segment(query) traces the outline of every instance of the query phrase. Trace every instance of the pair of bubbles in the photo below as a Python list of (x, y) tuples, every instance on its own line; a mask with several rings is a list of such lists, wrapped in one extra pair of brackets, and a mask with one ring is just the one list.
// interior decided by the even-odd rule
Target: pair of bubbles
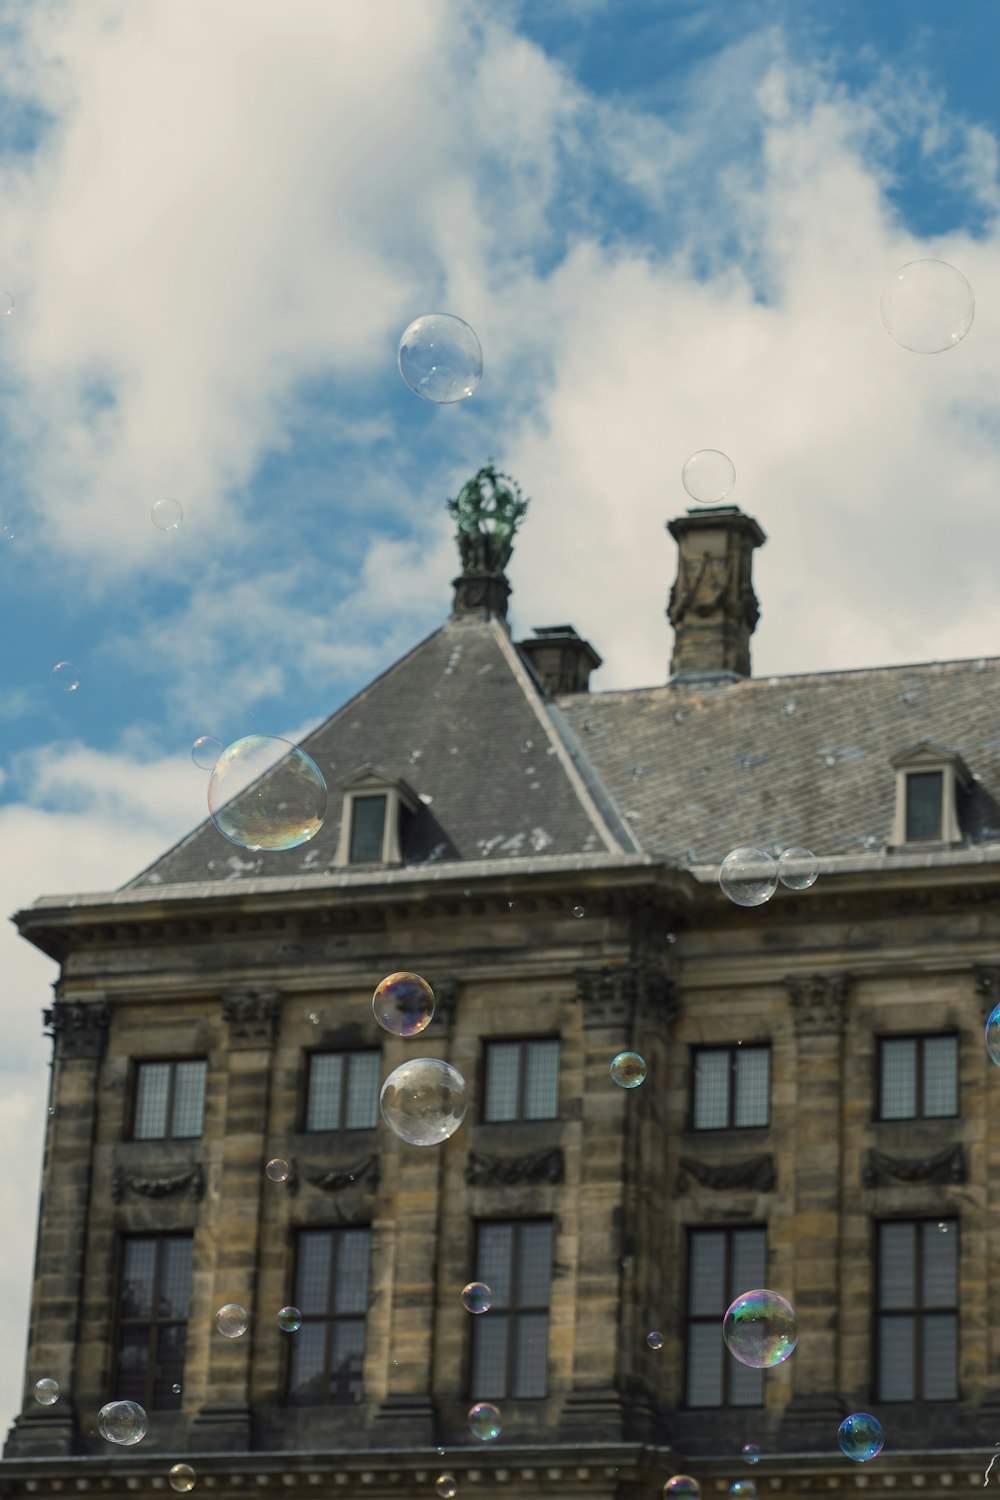
[[(501, 1414), (497, 1406), (489, 1402), (477, 1402), (469, 1410), (467, 1416), (468, 1427), (473, 1436), (484, 1442), (495, 1440), (502, 1432)], [(455, 1500), (458, 1493), (458, 1485), (455, 1476), (448, 1471), (438, 1475), (435, 1481), (435, 1491), (440, 1500)]]
[(745, 907), (756, 907), (765, 903), (774, 895), (779, 882), (787, 889), (800, 892), (811, 888), (818, 876), (818, 860), (810, 850), (802, 846), (790, 846), (776, 859), (767, 851), (751, 846), (740, 846), (729, 853), (722, 862), (719, 873), (719, 886), (732, 903)]
[[(250, 1316), (246, 1308), (237, 1303), (226, 1303), (218, 1310), (215, 1317), (216, 1328), (221, 1335), (230, 1339), (235, 1339), (244, 1335), (249, 1327)], [(277, 1326), (284, 1332), (293, 1333), (299, 1330), (302, 1324), (302, 1313), (296, 1306), (288, 1305), (279, 1309), (276, 1315)]]
[[(418, 1057), (401, 1064), (387, 1076), (380, 1093), (380, 1111), (387, 1125), (401, 1140), (417, 1146), (436, 1145), (451, 1137), (463, 1122), (467, 1108), (466, 1080), (452, 1064), (433, 1057)], [(406, 1038), (420, 1035), (434, 1016), (435, 1000), (432, 988), (421, 976), (401, 970), (386, 977), (375, 989), (372, 1002), (373, 1013), (378, 1024), (389, 1033)]]
[[(699, 1500), (701, 1493), (700, 1483), (694, 1477), (684, 1474), (677, 1474), (668, 1479), (663, 1486), (663, 1496), (668, 1500)], [(732, 1500), (756, 1500), (757, 1488), (754, 1479), (739, 1479), (730, 1484), (728, 1493)]]
[[(98, 1413), (98, 1429), (105, 1440), (124, 1447), (134, 1446), (146, 1436), (148, 1429), (148, 1419), (145, 1410), (139, 1403), (129, 1400), (107, 1402)], [(190, 1465), (181, 1462), (172, 1465), (168, 1473), (168, 1483), (174, 1491), (182, 1493), (190, 1492), (196, 1484), (196, 1472)], [(58, 1402), (61, 1393), (58, 1383), (53, 1377), (43, 1377), (34, 1384), (34, 1398), (40, 1405), (51, 1406)]]

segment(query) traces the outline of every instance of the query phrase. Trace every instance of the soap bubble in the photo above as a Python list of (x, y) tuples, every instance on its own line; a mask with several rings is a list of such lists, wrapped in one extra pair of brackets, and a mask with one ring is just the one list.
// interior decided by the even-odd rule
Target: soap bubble
[(0, 293), (0, 316), (12, 316), (15, 306), (15, 300), (12, 294), (3, 289)]
[(741, 1452), (745, 1461), (751, 1464), (755, 1464), (759, 1462), (760, 1458), (760, 1449), (755, 1445), (749, 1442), (744, 1444)]
[(731, 1483), (728, 1493), (732, 1500), (756, 1500), (757, 1488), (755, 1481), (751, 1478), (742, 1478)]
[(453, 1135), (463, 1121), (467, 1107), (465, 1079), (453, 1066), (439, 1059), (422, 1057), (405, 1062), (390, 1073), (383, 1084), (380, 1096), (380, 1107), (383, 1118), (396, 1135), (411, 1144), (425, 1146), (438, 1144)]
[(401, 375), (410, 389), (427, 401), (439, 404), (452, 403), (469, 397), (481, 382), (483, 366), (481, 345), (473, 329), (460, 318), (447, 314), (437, 313), (418, 317), (404, 331), (399, 345), (398, 364)]
[(278, 1311), (276, 1318), (279, 1328), (286, 1332), (296, 1332), (302, 1325), (302, 1316), (300, 1310), (293, 1306), (285, 1306)]
[(964, 339), (974, 320), (975, 302), (971, 286), (956, 268), (941, 260), (927, 259), (911, 262), (901, 267), (887, 283), (881, 295), (881, 315), (884, 326), (897, 343), (912, 352), (931, 353), (942, 352), (953, 347)]
[(730, 458), (724, 453), (717, 450), (708, 449), (695, 452), (685, 463), (682, 470), (682, 483), (689, 496), (699, 504), (714, 505), (722, 503), (733, 489), (736, 479), (735, 468)]
[(59, 1399), (60, 1389), (57, 1381), (51, 1377), (43, 1377), (36, 1382), (34, 1388), (34, 1397), (37, 1403), (44, 1406), (54, 1405)]
[(759, 1289), (747, 1292), (736, 1298), (726, 1312), (723, 1322), (724, 1340), (731, 1354), (744, 1365), (759, 1369), (772, 1368), (785, 1361), (795, 1349), (798, 1336), (797, 1315), (789, 1302), (774, 1291)]
[(131, 1446), (138, 1443), (146, 1435), (148, 1424), (146, 1412), (138, 1403), (128, 1400), (120, 1400), (104, 1404), (98, 1415), (98, 1424), (101, 1435), (107, 1440), (121, 1446)]
[(986, 1023), (985, 1034), (987, 1051), (994, 1064), (1000, 1067), (1000, 1003), (991, 1012)]
[(181, 1394), (181, 1385), (178, 1383), (174, 1383), (171, 1388), (173, 1393), (177, 1395)]
[(57, 689), (65, 693), (75, 692), (80, 684), (80, 676), (74, 665), (68, 661), (61, 661), (52, 668), (51, 677), (53, 683)]
[(865, 1462), (875, 1457), (882, 1449), (884, 1442), (884, 1436), (881, 1424), (872, 1414), (858, 1412), (846, 1417), (840, 1425), (838, 1435), (840, 1448), (846, 1457), (857, 1462)]
[(575, 918), (579, 919), (585, 917), (585, 908), (579, 904), (575, 904), (572, 910), (572, 913)]
[(288, 1179), (290, 1171), (288, 1162), (281, 1158), (273, 1158), (266, 1163), (265, 1173), (269, 1180), (276, 1182), (283, 1182)]
[(433, 1018), (435, 1005), (433, 991), (428, 983), (418, 975), (406, 972), (396, 972), (383, 979), (374, 992), (372, 1006), (376, 1021), (385, 1030), (397, 1036), (408, 1037), (416, 1035), (423, 1031)]
[(321, 829), (327, 812), (327, 786), (319, 769), (309, 755), (282, 738), (252, 735), (239, 739), (222, 752), (214, 768), (208, 787), (208, 808), (218, 831), (233, 844), (251, 850), (288, 850), (311, 840)]
[(740, 846), (729, 853), (722, 862), (719, 874), (719, 884), (724, 894), (735, 904), (745, 907), (754, 907), (764, 904), (773, 895), (777, 885), (778, 875), (776, 863), (772, 856), (765, 851), (749, 846)]
[(246, 1332), (249, 1322), (249, 1316), (245, 1308), (238, 1304), (232, 1303), (227, 1303), (220, 1308), (216, 1314), (215, 1320), (218, 1331), (224, 1336), (231, 1339), (239, 1337)]
[(623, 1051), (615, 1056), (610, 1066), (611, 1077), (616, 1084), (625, 1089), (632, 1089), (641, 1085), (646, 1076), (646, 1063), (640, 1054), (632, 1051)]
[(485, 1402), (473, 1404), (468, 1413), (468, 1423), (470, 1431), (473, 1435), (483, 1441), (487, 1441), (497, 1438), (502, 1431), (500, 1413), (495, 1405)]
[(691, 1476), (681, 1474), (672, 1476), (663, 1486), (663, 1496), (670, 1500), (699, 1500), (700, 1494), (700, 1483)]
[(792, 846), (784, 849), (777, 861), (777, 872), (779, 881), (788, 889), (798, 891), (809, 889), (816, 881), (818, 874), (818, 862), (816, 856), (807, 848), (800, 846)]
[(214, 769), (224, 748), (221, 741), (211, 736), (205, 735), (199, 737), (192, 743), (191, 754), (193, 763), (200, 769), (210, 771)]
[(664, 1345), (664, 1338), (661, 1332), (653, 1330), (649, 1332), (646, 1337), (646, 1342), (649, 1348), (655, 1351), (661, 1350)]
[(473, 1281), (464, 1287), (461, 1296), (464, 1307), (472, 1314), (479, 1315), (489, 1310), (492, 1304), (492, 1293), (490, 1287), (483, 1282)]
[(151, 518), (154, 525), (163, 532), (173, 532), (177, 531), (183, 519), (183, 508), (177, 500), (168, 497), (157, 500), (151, 508)]
[(454, 1500), (458, 1492), (458, 1486), (454, 1475), (447, 1472), (438, 1476), (435, 1482), (435, 1491), (441, 1500)]
[(191, 1491), (194, 1487), (196, 1482), (196, 1474), (194, 1468), (185, 1463), (176, 1463), (169, 1469), (168, 1480), (170, 1486), (174, 1491), (184, 1493)]

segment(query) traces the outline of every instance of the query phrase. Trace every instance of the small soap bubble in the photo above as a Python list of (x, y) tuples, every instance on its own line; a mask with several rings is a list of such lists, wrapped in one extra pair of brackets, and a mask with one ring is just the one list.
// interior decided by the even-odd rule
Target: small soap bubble
[(120, 1400), (104, 1404), (98, 1415), (98, 1425), (101, 1435), (107, 1440), (121, 1446), (131, 1446), (137, 1444), (146, 1435), (148, 1424), (146, 1413), (142, 1406), (130, 1400)]
[(376, 1021), (386, 1031), (401, 1037), (415, 1036), (425, 1029), (434, 1016), (435, 1002), (433, 989), (421, 976), (407, 972), (398, 972), (389, 975), (380, 982), (373, 995), (372, 1008)]
[(300, 1310), (293, 1306), (285, 1306), (280, 1309), (275, 1317), (280, 1329), (289, 1333), (298, 1331), (302, 1323), (302, 1316)]
[(495, 1405), (485, 1402), (473, 1404), (468, 1413), (468, 1424), (471, 1434), (483, 1441), (487, 1441), (497, 1438), (502, 1431), (500, 1412)]
[(250, 850), (289, 850), (314, 838), (323, 825), (327, 809), (327, 786), (321, 772), (309, 755), (286, 740), (271, 736), (253, 735), (236, 740), (221, 753), (212, 771), (208, 791), (208, 809), (218, 831), (232, 843)]
[(492, 1304), (492, 1293), (490, 1287), (483, 1282), (473, 1281), (464, 1287), (461, 1295), (463, 1304), (467, 1311), (475, 1315), (482, 1314), (489, 1310)]
[(221, 741), (211, 736), (204, 735), (199, 737), (192, 743), (191, 754), (192, 762), (201, 770), (213, 771), (224, 748)]
[(34, 1397), (37, 1403), (44, 1406), (54, 1405), (59, 1399), (60, 1389), (57, 1381), (51, 1377), (43, 1377), (36, 1382), (34, 1388)]
[(11, 316), (15, 308), (15, 299), (9, 291), (3, 290), (0, 293), (0, 316)]
[(749, 1442), (743, 1445), (741, 1452), (745, 1461), (751, 1464), (757, 1464), (760, 1459), (760, 1449), (754, 1444)]
[(772, 1368), (784, 1362), (794, 1350), (798, 1337), (797, 1315), (789, 1302), (772, 1290), (756, 1289), (745, 1293), (735, 1299), (726, 1312), (723, 1322), (723, 1336), (730, 1353), (742, 1364), (758, 1369)]
[(55, 1115), (56, 1112), (54, 1107), (50, 1106), (48, 1109), (48, 1114), (50, 1117)]
[(436, 1145), (452, 1136), (464, 1120), (467, 1106), (465, 1079), (453, 1066), (439, 1059), (422, 1057), (405, 1062), (390, 1073), (383, 1084), (380, 1096), (380, 1109), (385, 1122), (394, 1133), (406, 1142), (419, 1146)]
[(318, 1025), (320, 1020), (319, 1014), (314, 1011), (308, 1013), (307, 1018), (312, 1025)]
[(673, 1476), (666, 1481), (663, 1487), (663, 1496), (670, 1500), (699, 1500), (701, 1491), (699, 1482), (691, 1476), (680, 1474)]
[(646, 1063), (641, 1055), (632, 1051), (623, 1051), (616, 1055), (610, 1066), (611, 1077), (618, 1086), (627, 1089), (633, 1089), (642, 1084), (646, 1076)]
[(895, 341), (908, 350), (923, 353), (942, 352), (953, 347), (964, 339), (972, 325), (975, 312), (975, 300), (971, 286), (961, 272), (946, 262), (933, 259), (912, 261), (899, 269), (888, 282), (882, 292), (880, 308), (883, 324)]
[(443, 1473), (436, 1478), (435, 1485), (435, 1491), (441, 1500), (454, 1500), (458, 1492), (458, 1487), (455, 1477), (449, 1473)]
[(651, 1350), (658, 1351), (662, 1349), (664, 1345), (664, 1338), (662, 1333), (654, 1330), (649, 1332), (646, 1337), (646, 1343)]
[(846, 1457), (856, 1462), (865, 1462), (875, 1457), (883, 1448), (884, 1436), (881, 1424), (872, 1414), (858, 1412), (846, 1417), (840, 1425), (838, 1435), (840, 1448)]
[(757, 1488), (755, 1481), (751, 1478), (744, 1478), (733, 1481), (729, 1487), (728, 1493), (732, 1500), (756, 1500)]
[(238, 1304), (232, 1303), (227, 1303), (220, 1308), (216, 1314), (215, 1320), (218, 1331), (224, 1336), (231, 1339), (239, 1337), (246, 1332), (249, 1322), (249, 1316), (245, 1308)]
[(174, 1395), (181, 1395), (181, 1385), (178, 1383), (174, 1383), (171, 1388)]
[(284, 1158), (273, 1158), (268, 1161), (265, 1168), (265, 1173), (269, 1180), (276, 1182), (284, 1182), (288, 1179), (290, 1171), (289, 1164)]
[(585, 908), (579, 904), (575, 904), (572, 909), (572, 913), (575, 918), (579, 919), (585, 917)]
[(176, 532), (183, 519), (183, 508), (177, 500), (166, 497), (156, 501), (151, 508), (151, 518), (154, 525), (163, 532)]
[(778, 883), (778, 874), (775, 860), (766, 851), (749, 846), (740, 846), (729, 853), (722, 862), (719, 874), (719, 884), (724, 894), (735, 904), (745, 907), (754, 907), (764, 904), (773, 895)]
[(76, 691), (80, 684), (80, 676), (74, 665), (68, 661), (61, 661), (52, 668), (51, 678), (54, 685), (60, 692), (71, 693)]
[(783, 850), (777, 862), (777, 872), (779, 881), (788, 889), (798, 891), (809, 889), (815, 883), (818, 876), (818, 861), (813, 852), (802, 846), (791, 846)]
[(453, 403), (469, 397), (477, 388), (482, 378), (483, 364), (481, 344), (473, 329), (460, 318), (447, 314), (437, 313), (417, 317), (406, 329), (401, 338), (398, 353), (398, 367), (405, 382), (419, 397), (436, 404)]
[(986, 1046), (989, 1056), (995, 1065), (1000, 1066), (1000, 1003), (990, 1013), (986, 1024), (985, 1033)]
[(699, 504), (714, 505), (722, 503), (730, 493), (736, 483), (736, 470), (731, 460), (724, 452), (708, 449), (699, 451), (689, 457), (682, 469), (682, 483), (689, 496)]
[(194, 1468), (186, 1463), (176, 1463), (170, 1469), (168, 1475), (168, 1481), (171, 1488), (176, 1492), (185, 1493), (189, 1492), (195, 1487), (196, 1475)]

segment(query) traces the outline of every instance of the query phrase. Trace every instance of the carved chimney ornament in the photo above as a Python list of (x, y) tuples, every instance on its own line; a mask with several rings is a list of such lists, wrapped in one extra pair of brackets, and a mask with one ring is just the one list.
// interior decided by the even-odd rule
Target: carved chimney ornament
[(742, 678), (750, 675), (750, 639), (759, 618), (759, 608), (752, 584), (752, 553), (767, 540), (758, 523), (734, 506), (722, 506), (687, 514), (666, 524), (679, 548), (678, 570), (666, 612), (676, 634), (670, 671), (673, 677), (725, 676)]
[(456, 536), (463, 572), (454, 582), (455, 592), (453, 615), (469, 614), (493, 615), (505, 621), (510, 587), (504, 572), (512, 554), (514, 536), (529, 503), (511, 477), (498, 472), (491, 460), (463, 486), (456, 498), (447, 502), (447, 509), (457, 524)]

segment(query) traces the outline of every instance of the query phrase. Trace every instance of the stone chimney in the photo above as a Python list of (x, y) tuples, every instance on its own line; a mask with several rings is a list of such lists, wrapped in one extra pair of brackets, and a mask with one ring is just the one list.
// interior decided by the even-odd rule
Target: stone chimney
[(571, 624), (547, 627), (534, 627), (534, 638), (518, 642), (518, 649), (527, 660), (546, 689), (554, 696), (589, 691), (590, 673), (602, 665), (602, 659), (589, 643), (581, 638)]
[(750, 676), (750, 639), (759, 618), (759, 606), (752, 584), (752, 553), (767, 539), (757, 522), (732, 505), (693, 510), (667, 523), (668, 530), (679, 546), (678, 570), (666, 613), (676, 635), (670, 671), (673, 679), (708, 676), (736, 678)]

